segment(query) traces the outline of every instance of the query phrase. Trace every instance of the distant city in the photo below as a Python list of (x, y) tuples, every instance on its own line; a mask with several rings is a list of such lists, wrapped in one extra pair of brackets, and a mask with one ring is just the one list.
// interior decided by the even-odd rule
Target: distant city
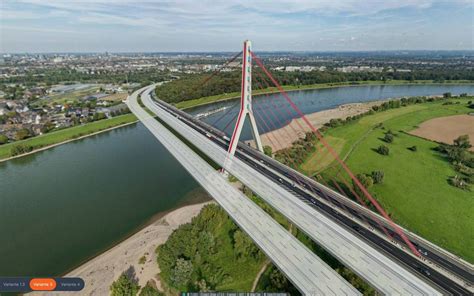
[[(84, 123), (112, 117), (129, 112), (127, 107), (121, 101), (133, 90), (139, 87), (143, 82), (133, 75), (141, 74), (140, 78), (154, 75), (155, 80), (175, 79), (183, 75), (204, 73), (216, 70), (235, 53), (106, 53), (56, 53), (34, 54), (2, 54), (0, 62), (0, 133), (7, 137), (9, 142)], [(261, 56), (266, 59), (272, 70), (283, 72), (321, 72), (325, 71), (347, 73), (409, 73), (413, 71), (432, 71), (449, 69), (463, 71), (472, 71), (474, 64), (474, 51), (383, 51), (374, 52), (262, 52)], [(231, 72), (240, 68), (240, 61), (230, 63), (219, 71)]]

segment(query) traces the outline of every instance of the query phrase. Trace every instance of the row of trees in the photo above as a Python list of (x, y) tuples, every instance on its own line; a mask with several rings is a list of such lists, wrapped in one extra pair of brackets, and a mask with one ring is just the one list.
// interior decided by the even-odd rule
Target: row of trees
[(469, 150), (472, 146), (469, 139), (469, 135), (464, 135), (457, 138), (453, 141), (453, 145), (443, 144), (439, 145), (436, 150), (442, 153), (451, 163), (457, 174), (448, 178), (448, 183), (456, 187), (466, 190), (470, 190), (471, 184), (474, 184), (474, 154)]
[[(294, 72), (274, 71), (272, 74), (281, 85), (292, 85), (299, 86), (326, 83), (331, 83), (352, 82), (355, 84), (360, 81), (386, 81), (395, 79), (398, 80), (433, 80), (438, 81), (466, 79), (467, 80), (474, 80), (474, 72), (470, 71), (454, 70), (442, 72), (424, 70), (407, 73), (387, 72), (382, 73), (362, 72), (343, 73), (343, 72), (327, 70), (329, 71)], [(207, 81), (210, 74), (181, 74), (180, 79), (168, 83), (156, 89), (158, 97), (168, 102), (176, 103), (182, 101), (240, 91), (240, 71), (221, 72), (218, 78), (215, 77)], [(256, 68), (254, 78), (253, 89), (257, 89), (261, 86), (265, 88), (270, 86), (260, 78), (266, 75), (258, 68)]]
[(28, 87), (34, 86), (39, 83), (43, 83), (47, 85), (52, 85), (67, 82), (85, 82), (108, 83), (128, 83), (126, 82), (144, 83), (153, 81), (158, 82), (168, 79), (170, 74), (157, 69), (153, 69), (115, 73), (107, 72), (90, 74), (77, 71), (77, 70), (65, 68), (57, 68), (59, 69), (36, 70), (32, 70), (24, 76), (13, 76), (1, 79), (0, 84), (23, 84)]

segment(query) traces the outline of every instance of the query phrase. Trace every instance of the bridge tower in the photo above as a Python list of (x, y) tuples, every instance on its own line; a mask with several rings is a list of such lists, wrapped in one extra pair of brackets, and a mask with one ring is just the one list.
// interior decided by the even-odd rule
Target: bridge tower
[(242, 56), (242, 71), (241, 94), (240, 110), (238, 115), (237, 120), (230, 142), (228, 152), (232, 156), (233, 156), (237, 147), (238, 143), (246, 117), (249, 117), (252, 134), (258, 150), (263, 152), (263, 148), (253, 112), (252, 107), (252, 58), (250, 53), (251, 49), (251, 42), (248, 39), (244, 42), (244, 46)]

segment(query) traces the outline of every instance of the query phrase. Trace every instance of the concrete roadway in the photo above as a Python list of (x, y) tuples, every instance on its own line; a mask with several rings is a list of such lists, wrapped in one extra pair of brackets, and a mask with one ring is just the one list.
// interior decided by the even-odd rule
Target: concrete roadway
[(137, 101), (137, 95), (147, 88), (143, 88), (130, 95), (126, 103), (130, 109), (150, 131), (203, 187), (226, 211), (233, 220), (238, 224), (240, 228), (248, 234), (261, 249), (304, 295), (356, 295), (360, 293), (285, 229), (275, 221), (264, 211), (229, 183), (221, 174), (217, 172), (205, 161), (198, 156), (194, 151), (181, 141), (166, 128), (140, 107)]
[[(355, 204), (350, 199), (340, 196), (333, 191), (296, 172), (252, 148), (244, 144), (240, 144), (236, 153), (237, 157), (260, 172), (303, 201), (360, 237), (383, 253), (387, 253), (417, 275), (441, 287), (444, 292), (460, 295), (470, 295), (474, 292), (471, 285), (474, 281), (472, 265), (435, 246), (430, 242), (416, 236), (408, 231), (404, 230), (425, 258), (417, 258), (401, 246), (393, 241), (402, 241), (389, 226), (386, 230), (393, 236), (391, 241), (385, 236), (379, 224), (387, 221), (376, 222), (374, 212), (360, 211), (362, 206)], [(204, 135), (224, 150), (228, 149), (228, 139), (225, 134), (181, 111), (161, 101), (155, 101), (156, 104), (175, 116), (179, 114), (179, 119), (193, 129)], [(324, 195), (328, 200), (320, 198)]]
[[(365, 242), (296, 197), (291, 193), (284, 190), (272, 180), (267, 178), (235, 157), (227, 170), (248, 186), (268, 203), (283, 214), (291, 221), (334, 256), (370, 283), (382, 293), (392, 295), (442, 295), (439, 291), (410, 272), (403, 267), (375, 249)], [(201, 134), (191, 128), (153, 103), (148, 93), (152, 89), (147, 89), (142, 97), (143, 103), (162, 120), (190, 141), (199, 149), (205, 153), (221, 166), (225, 162), (227, 152)]]

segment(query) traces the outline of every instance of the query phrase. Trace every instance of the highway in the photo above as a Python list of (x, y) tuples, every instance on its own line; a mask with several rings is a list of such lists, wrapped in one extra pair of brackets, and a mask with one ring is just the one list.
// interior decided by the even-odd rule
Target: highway
[(137, 95), (148, 88), (142, 88), (128, 97), (127, 104), (130, 109), (149, 130), (201, 185), (223, 208), (242, 230), (246, 232), (259, 247), (303, 294), (308, 295), (359, 295), (360, 293), (325, 263), (259, 207), (228, 182), (225, 177), (213, 168), (195, 152), (149, 114), (138, 104)]
[[(370, 245), (347, 229), (341, 226), (322, 214), (305, 200), (298, 196), (291, 189), (283, 190), (281, 181), (279, 177), (270, 177), (255, 169), (259, 162), (246, 163), (237, 158), (232, 160), (232, 164), (226, 169), (249, 187), (273, 207), (279, 211), (321, 246), (384, 294), (423, 295), (440, 295), (440, 292), (401, 265), (396, 263), (385, 254), (378, 251)], [(219, 164), (223, 164), (226, 158), (226, 151), (219, 145), (210, 140), (216, 139), (203, 131), (199, 132), (183, 122), (180, 115), (172, 115), (167, 111), (154, 103), (145, 90), (142, 100), (145, 105), (149, 109), (168, 125)]]
[[(239, 147), (240, 152), (261, 162), (263, 161), (267, 167), (275, 171), (299, 186), (313, 194), (316, 193), (320, 196), (330, 199), (330, 203), (358, 218), (359, 220), (369, 224), (366, 225), (378, 230), (379, 233), (384, 233), (381, 226), (382, 225), (390, 235), (394, 241), (401, 245), (405, 244), (386, 219), (375, 213), (365, 208), (351, 200), (292, 169), (248, 146), (241, 143)], [(413, 245), (417, 247), (418, 251), (422, 254), (425, 259), (433, 262), (441, 268), (447, 271), (462, 281), (471, 285), (474, 283), (474, 273), (473, 266), (467, 262), (440, 248), (428, 241), (399, 226), (410, 239)], [(157, 104), (162, 104), (164, 108), (168, 108), (172, 112), (181, 115), (183, 120), (187, 120), (192, 125), (198, 126), (214, 136), (222, 143), (223, 149), (227, 142), (224, 133), (205, 123), (195, 119), (190, 115), (163, 102), (158, 101)]]
[[(366, 230), (367, 225), (362, 225), (353, 221), (353, 217), (349, 217), (342, 215), (326, 203), (308, 193), (308, 190), (301, 190), (297, 184), (302, 182), (287, 182), (285, 177), (298, 178), (292, 170), (265, 156), (242, 144), (236, 156), (256, 167), (262, 174), (269, 174), (269, 166), (274, 171), (279, 171), (280, 175), (272, 176), (275, 181), (291, 191), (302, 200), (309, 203), (337, 221), (342, 224), (352, 232), (369, 242), (374, 247), (397, 260), (406, 267), (411, 268), (413, 272), (418, 274), (418, 276), (424, 277), (429, 281), (435, 283), (446, 292), (463, 295), (472, 293), (471, 287), (465, 284), (460, 280), (454, 280), (450, 277), (426, 264), (426, 261), (418, 259), (403, 251), (400, 247), (382, 238), (369, 229)], [(220, 145), (225, 150), (227, 146), (225, 138), (221, 133), (197, 120), (193, 120), (191, 116), (159, 101), (160, 106), (168, 111), (179, 115), (179, 119), (189, 125), (194, 126), (195, 130), (199, 132)], [(420, 246), (420, 240), (413, 241), (429, 259), (438, 257), (445, 266), (460, 270), (465, 273), (467, 280), (472, 274), (467, 267), (467, 271), (451, 261), (443, 259), (447, 256), (441, 256), (432, 251), (434, 247), (429, 247), (428, 251), (424, 251), (424, 248)], [(373, 213), (361, 211), (352, 205), (348, 211), (358, 217), (365, 214), (372, 228), (380, 227), (378, 223), (373, 220)], [(331, 189), (316, 187), (313, 190), (321, 194), (334, 197), (334, 204), (340, 204), (340, 199)], [(250, 154), (259, 161), (253, 162), (243, 154)], [(304, 180), (306, 183), (305, 187), (314, 186), (308, 183), (308, 180)], [(195, 126), (197, 121), (199, 127)], [(309, 180), (312, 184), (316, 182)], [(214, 136), (209, 138), (209, 134)], [(153, 108), (152, 104), (148, 107)], [(391, 234), (395, 233), (390, 230)], [(341, 197), (346, 200), (347, 198)]]

